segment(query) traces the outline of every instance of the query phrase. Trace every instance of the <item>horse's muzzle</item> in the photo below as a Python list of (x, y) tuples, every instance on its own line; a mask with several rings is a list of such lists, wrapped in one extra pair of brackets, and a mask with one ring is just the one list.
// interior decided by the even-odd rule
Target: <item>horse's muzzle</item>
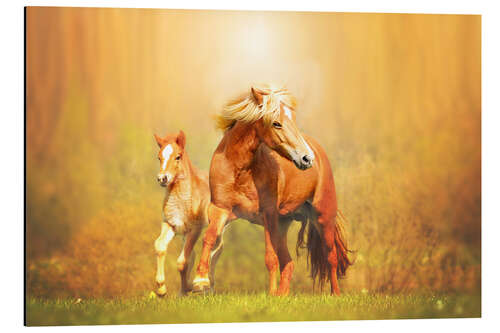
[(299, 159), (298, 156), (293, 158), (292, 160), (297, 168), (301, 170), (306, 170), (312, 167), (314, 159), (310, 156), (306, 154), (307, 155), (302, 155)]
[(310, 156), (306, 154), (307, 155), (303, 155), (301, 159), (301, 164), (305, 166), (305, 169), (312, 167), (314, 159)]
[(159, 173), (161, 174), (159, 174), (157, 175), (157, 179), (161, 187), (166, 187), (169, 181), (169, 179), (168, 175)]

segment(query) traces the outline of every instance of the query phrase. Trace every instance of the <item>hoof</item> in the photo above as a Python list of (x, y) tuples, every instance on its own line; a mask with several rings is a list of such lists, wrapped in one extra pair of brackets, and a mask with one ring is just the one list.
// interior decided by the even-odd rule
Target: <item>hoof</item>
[(203, 294), (210, 292), (211, 290), (210, 282), (208, 278), (204, 278), (206, 279), (195, 279), (194, 283), (193, 281), (192, 291), (190, 291), (194, 294), (204, 293)]
[(164, 297), (165, 296), (167, 292), (166, 285), (163, 285), (159, 287), (156, 292), (156, 295), (160, 297)]
[(198, 288), (193, 288), (190, 293), (192, 295), (204, 295), (211, 294), (213, 292), (211, 288), (209, 287), (200, 287)]

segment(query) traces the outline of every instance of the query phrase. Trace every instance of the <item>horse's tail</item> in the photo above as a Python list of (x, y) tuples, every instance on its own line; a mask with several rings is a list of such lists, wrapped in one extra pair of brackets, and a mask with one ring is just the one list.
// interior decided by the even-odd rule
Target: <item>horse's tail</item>
[(343, 222), (347, 221), (345, 217), (342, 212), (338, 209), (338, 217), (335, 222), (335, 242), (337, 257), (337, 276), (342, 279), (345, 275), (347, 270), (353, 263), (348, 257), (348, 253), (352, 251), (348, 247), (347, 242), (345, 238), (344, 231), (344, 226)]
[[(306, 220), (302, 221), (302, 226), (299, 232), (296, 247), (297, 255), (299, 248), (303, 247), (307, 248), (307, 259), (311, 277), (315, 284), (317, 280), (321, 289), (325, 281), (330, 280), (330, 274), (331, 266), (328, 260), (328, 250), (324, 239), (315, 225), (316, 214), (312, 211), (313, 209), (311, 205), (310, 212), (307, 216)], [(340, 278), (344, 277), (348, 268), (352, 263), (348, 256), (349, 250), (344, 235), (342, 221), (336, 217), (334, 228), (334, 245), (336, 250), (337, 260), (337, 277)], [(307, 228), (307, 241), (304, 241), (306, 226)], [(344, 220), (343, 214), (339, 211), (339, 216)]]

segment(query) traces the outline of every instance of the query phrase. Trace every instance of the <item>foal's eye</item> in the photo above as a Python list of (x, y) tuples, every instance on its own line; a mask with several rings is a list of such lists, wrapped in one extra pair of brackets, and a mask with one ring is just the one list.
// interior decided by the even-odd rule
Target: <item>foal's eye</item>
[(175, 159), (176, 160), (180, 160), (181, 156), (182, 155), (178, 155)]
[(282, 125), (278, 122), (273, 122), (273, 127), (278, 128), (276, 129), (281, 129), (282, 127)]

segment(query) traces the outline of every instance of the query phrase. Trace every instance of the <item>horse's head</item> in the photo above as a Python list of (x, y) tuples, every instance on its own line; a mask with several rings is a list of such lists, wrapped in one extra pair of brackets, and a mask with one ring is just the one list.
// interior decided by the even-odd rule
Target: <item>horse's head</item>
[(164, 187), (174, 183), (182, 174), (182, 162), (186, 140), (184, 132), (181, 130), (178, 134), (168, 135), (164, 138), (162, 138), (155, 134), (154, 137), (160, 149), (158, 156), (160, 163), (160, 171), (157, 176), (157, 179), (160, 185)]
[[(295, 166), (301, 170), (305, 170), (312, 167), (315, 156), (314, 153), (301, 134), (295, 122), (295, 110), (281, 102), (279, 104), (280, 111), (278, 117), (268, 124), (262, 119), (256, 122), (257, 133), (260, 139), (270, 148), (274, 150), (284, 157), (294, 162)], [(255, 100), (258, 105), (262, 105), (264, 96), (268, 93), (258, 89), (252, 88), (252, 93)]]

